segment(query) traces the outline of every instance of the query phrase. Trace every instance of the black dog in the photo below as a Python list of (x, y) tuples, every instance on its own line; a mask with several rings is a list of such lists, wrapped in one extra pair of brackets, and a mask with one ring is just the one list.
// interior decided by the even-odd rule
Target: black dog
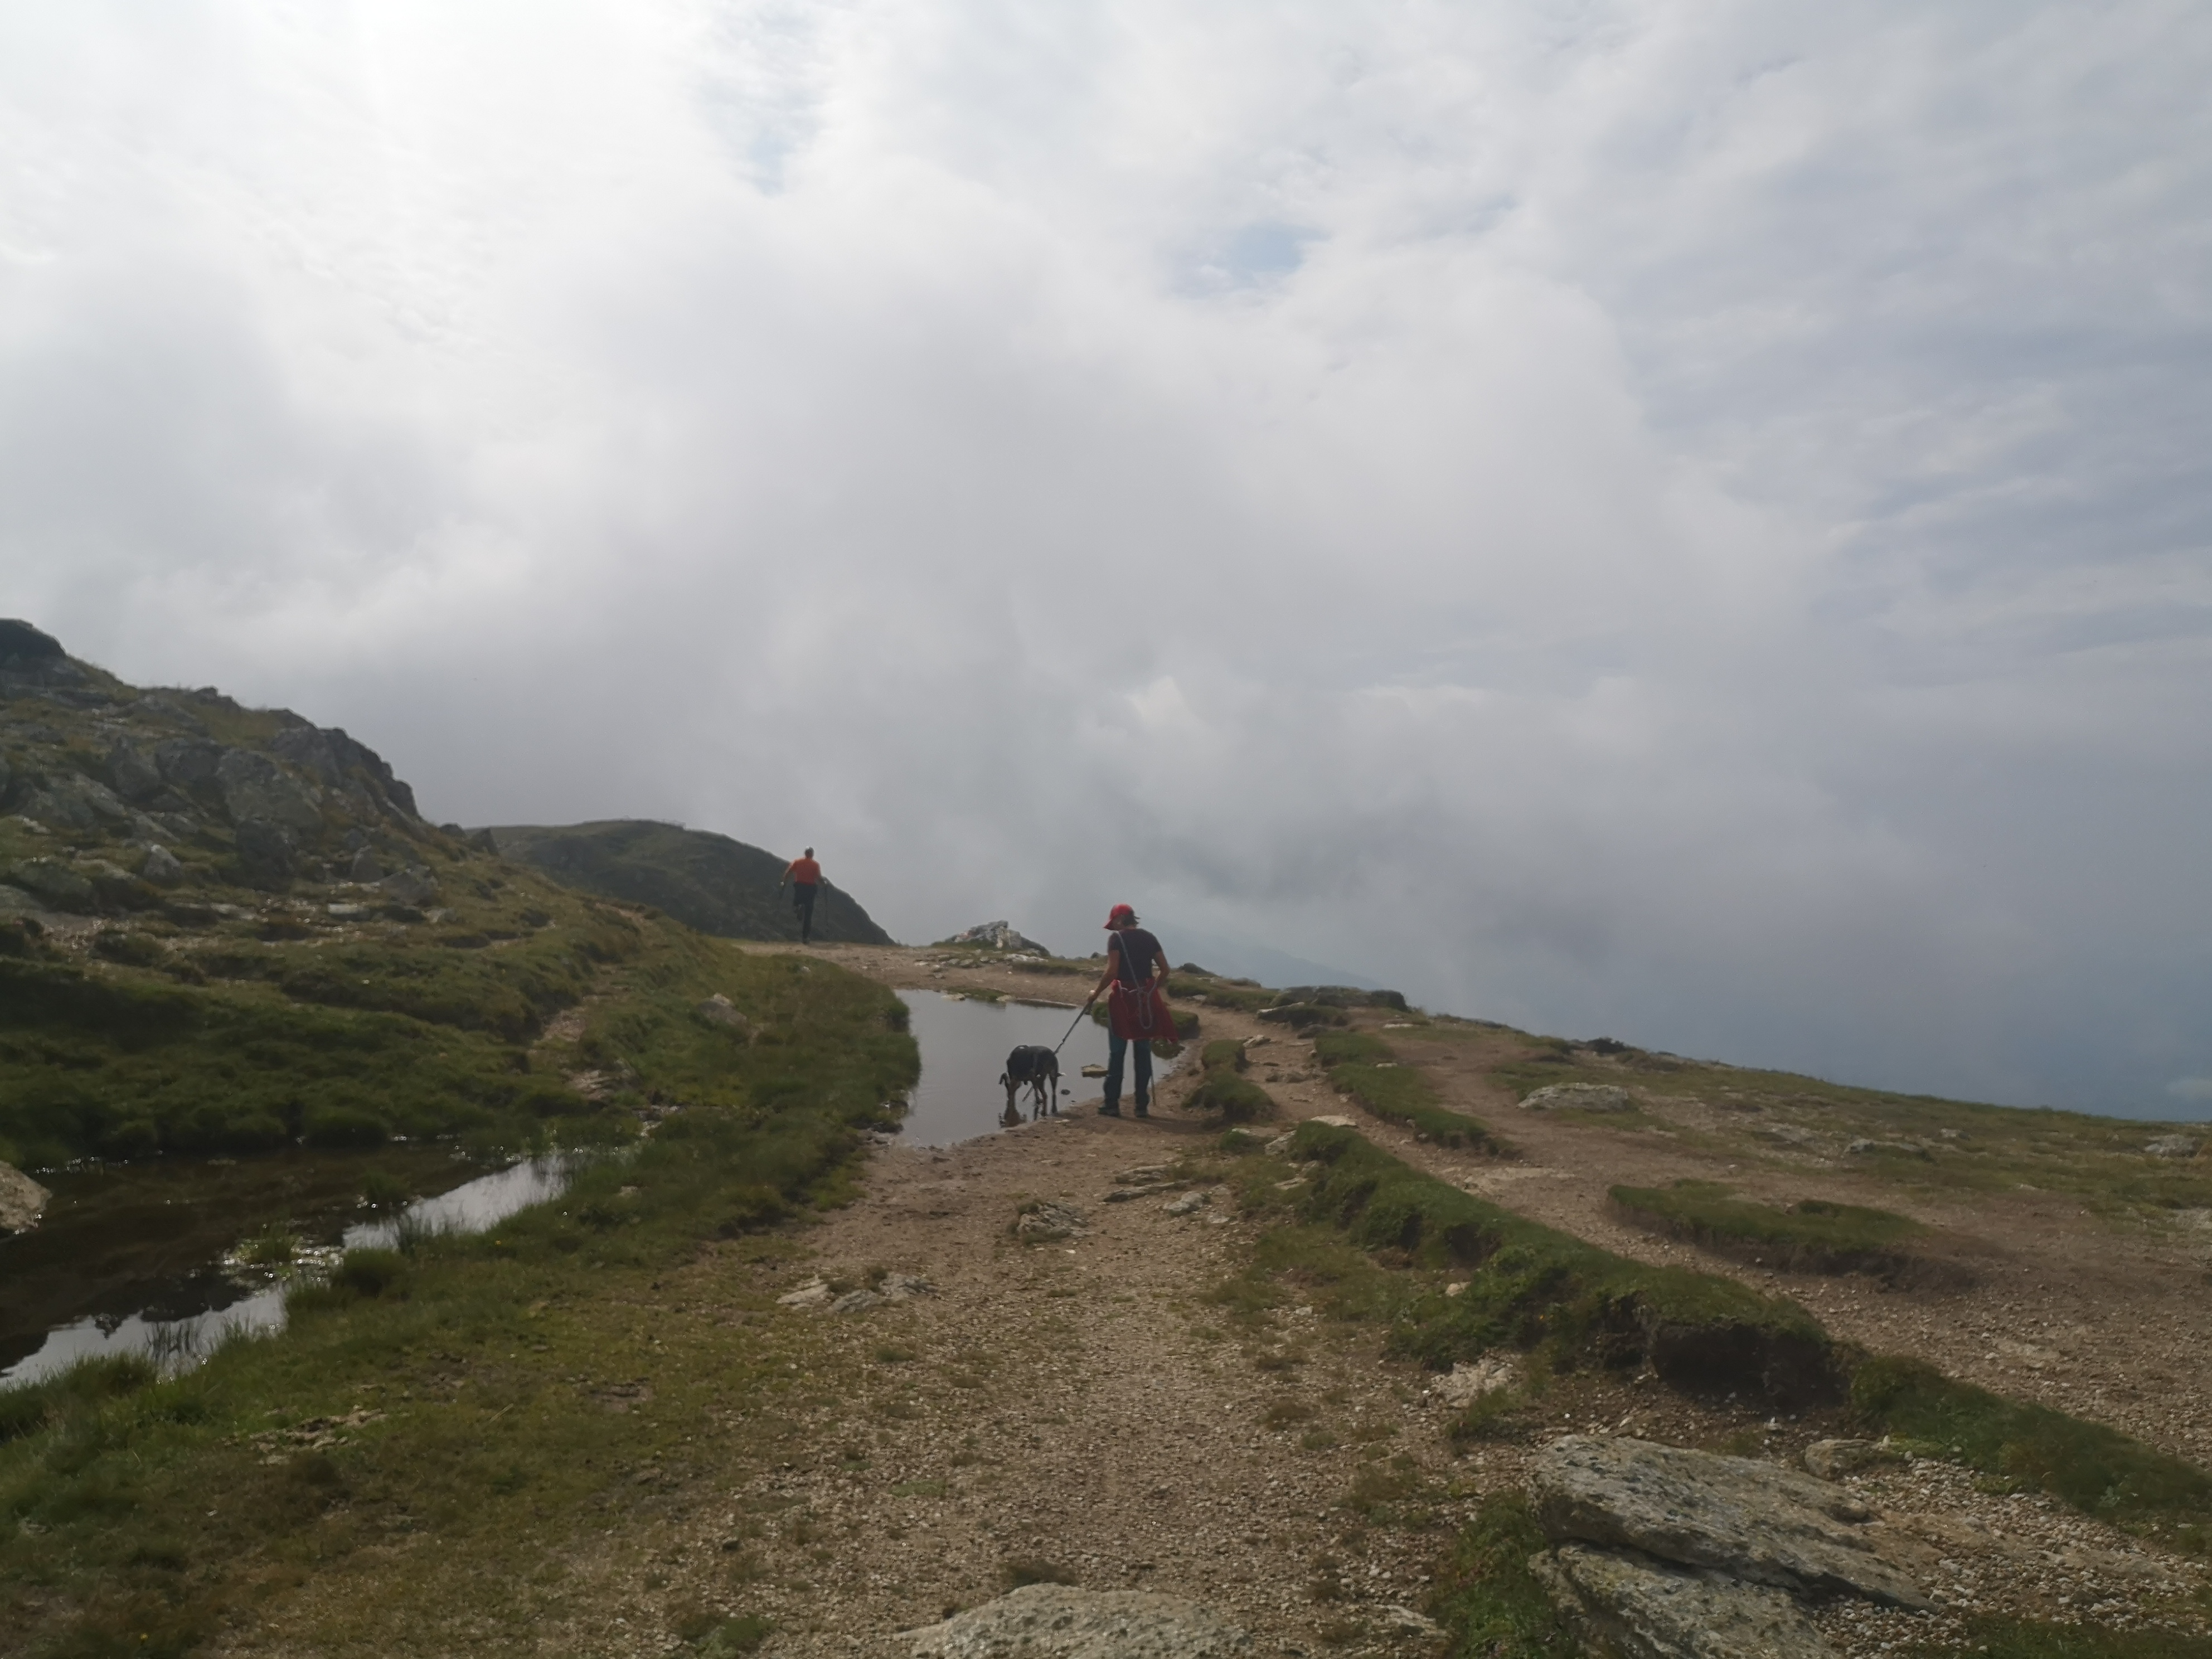
[(1000, 1082), (1006, 1091), (1006, 1111), (1009, 1121), (1019, 1121), (1016, 1102), (1018, 1091), (1026, 1086), (1032, 1091), (1032, 1117), (1040, 1116), (1048, 1110), (1056, 1115), (1060, 1077), (1056, 1054), (1052, 1049), (1033, 1045), (1021, 1045), (1010, 1051)]

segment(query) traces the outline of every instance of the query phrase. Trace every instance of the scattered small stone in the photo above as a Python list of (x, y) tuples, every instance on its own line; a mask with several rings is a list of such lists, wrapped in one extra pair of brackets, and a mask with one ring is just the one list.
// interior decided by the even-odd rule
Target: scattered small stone
[(2199, 1149), (2199, 1142), (2194, 1138), (2180, 1133), (2155, 1138), (2144, 1146), (2145, 1152), (2154, 1157), (2171, 1158), (2195, 1158)]
[(1048, 1201), (1038, 1201), (1023, 1210), (1017, 1217), (1013, 1230), (1016, 1239), (1027, 1244), (1056, 1242), (1088, 1234), (1087, 1216), (1072, 1206)]
[(1849, 1474), (1882, 1462), (1902, 1462), (1903, 1455), (1882, 1443), (1848, 1438), (1829, 1438), (1814, 1442), (1804, 1449), (1801, 1460), (1807, 1472), (1823, 1480), (1838, 1481)]
[(1795, 1124), (1778, 1123), (1760, 1126), (1753, 1132), (1760, 1138), (1784, 1146), (1802, 1148), (1816, 1147), (1822, 1144), (1822, 1138), (1814, 1131)]
[(1635, 1103), (1626, 1089), (1616, 1085), (1591, 1084), (1560, 1084), (1537, 1089), (1521, 1102), (1522, 1108), (1531, 1110), (1568, 1109), (1601, 1112), (1620, 1112), (1635, 1109)]
[(917, 1659), (1225, 1659), (1253, 1651), (1249, 1633), (1201, 1603), (1184, 1598), (1142, 1591), (1094, 1591), (1055, 1583), (1025, 1586), (936, 1625), (898, 1633)]

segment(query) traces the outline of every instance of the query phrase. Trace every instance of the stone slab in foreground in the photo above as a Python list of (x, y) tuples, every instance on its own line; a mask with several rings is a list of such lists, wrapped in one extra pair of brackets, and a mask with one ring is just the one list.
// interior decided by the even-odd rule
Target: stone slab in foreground
[(1136, 1591), (1093, 1591), (1060, 1585), (1026, 1586), (936, 1625), (900, 1633), (916, 1659), (1231, 1659), (1252, 1654), (1249, 1633), (1199, 1602), (1166, 1595)]
[(1626, 1437), (1570, 1436), (1546, 1448), (1534, 1462), (1530, 1486), (1540, 1523), (1553, 1541), (1634, 1550), (1668, 1564), (1709, 1569), (1748, 1583), (1817, 1596), (1850, 1595), (1891, 1605), (1924, 1609), (1929, 1599), (1905, 1573), (1876, 1553), (1863, 1527), (1871, 1513), (1837, 1487), (1771, 1463), (1678, 1449)]
[(1833, 1652), (1787, 1591), (1735, 1580), (1717, 1571), (1668, 1565), (1632, 1551), (1602, 1550), (1569, 1542), (1535, 1559), (1531, 1566), (1563, 1612), (1601, 1648), (1630, 1659), (1830, 1659)]

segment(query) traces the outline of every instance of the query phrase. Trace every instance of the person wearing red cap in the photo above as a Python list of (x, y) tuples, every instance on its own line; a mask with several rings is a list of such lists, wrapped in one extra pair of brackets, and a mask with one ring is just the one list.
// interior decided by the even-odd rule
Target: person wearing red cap
[(1174, 1041), (1175, 1027), (1162, 990), (1170, 966), (1158, 938), (1140, 927), (1133, 908), (1125, 903), (1113, 906), (1108, 921), (1107, 968), (1092, 994), (1092, 1000), (1111, 987), (1108, 1006), (1109, 1052), (1100, 1115), (1118, 1118), (1126, 1052), (1133, 1042), (1136, 1047), (1132, 1077), (1135, 1116), (1148, 1118), (1153, 1040)]

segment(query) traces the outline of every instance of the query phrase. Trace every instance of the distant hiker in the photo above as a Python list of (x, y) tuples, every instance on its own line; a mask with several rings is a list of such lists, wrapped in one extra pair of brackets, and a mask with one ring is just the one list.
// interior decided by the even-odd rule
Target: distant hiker
[(1132, 1042), (1136, 1044), (1133, 1074), (1134, 1115), (1148, 1118), (1152, 1066), (1152, 1041), (1174, 1041), (1175, 1027), (1162, 990), (1170, 965), (1157, 937), (1138, 926), (1138, 916), (1128, 904), (1116, 904), (1109, 914), (1108, 966), (1091, 997), (1111, 989), (1108, 1006), (1109, 1047), (1101, 1115), (1118, 1117), (1126, 1052)]
[(800, 926), (802, 944), (811, 943), (811, 931), (814, 906), (822, 878), (820, 866), (814, 857), (814, 848), (805, 848), (803, 855), (788, 865), (779, 884), (779, 891), (787, 883), (792, 887), (793, 906)]

